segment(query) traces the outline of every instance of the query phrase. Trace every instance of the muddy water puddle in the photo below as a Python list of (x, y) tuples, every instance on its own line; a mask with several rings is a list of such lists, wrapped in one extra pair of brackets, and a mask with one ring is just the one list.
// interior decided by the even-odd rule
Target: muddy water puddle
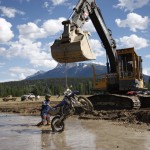
[(111, 122), (100, 120), (80, 120), (77, 118), (69, 118), (65, 123), (66, 127), (64, 132), (60, 133), (52, 133), (50, 126), (40, 127), (34, 126), (40, 121), (40, 117), (28, 116), (22, 116), (14, 114), (0, 114), (0, 150), (21, 150), (19, 149), (26, 150), (134, 150), (132, 149), (139, 150), (150, 150), (150, 131), (145, 129), (134, 128), (122, 126), (116, 124)]

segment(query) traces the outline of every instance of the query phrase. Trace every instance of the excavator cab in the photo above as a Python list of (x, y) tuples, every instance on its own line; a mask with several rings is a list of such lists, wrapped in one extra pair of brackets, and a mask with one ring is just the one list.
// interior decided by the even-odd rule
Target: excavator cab
[(139, 90), (144, 88), (143, 82), (142, 67), (142, 60), (140, 56), (138, 56), (134, 50), (134, 48), (125, 48), (127, 49), (123, 49), (117, 50), (118, 58), (118, 67), (119, 85), (119, 89), (120, 91), (131, 90), (135, 91), (139, 89)]
[(93, 65), (93, 69), (94, 80), (93, 84), (93, 90), (100, 90), (114, 92), (116, 93), (116, 91), (124, 92), (132, 90), (135, 91), (144, 89), (143, 79), (142, 70), (142, 60), (140, 56), (138, 56), (134, 50), (134, 48), (128, 48), (124, 49), (121, 49), (117, 50), (118, 61), (117, 68), (118, 68), (116, 73), (111, 73), (100, 75), (96, 74), (96, 71)]
[(91, 45), (89, 39), (89, 33), (84, 31), (80, 28), (71, 29), (70, 23), (71, 24), (70, 20), (67, 20), (62, 23), (64, 26), (64, 31), (60, 39), (56, 39), (52, 46), (51, 45), (51, 50), (52, 56), (57, 62), (62, 63), (66, 63), (77, 62), (89, 60), (96, 59), (92, 51)]

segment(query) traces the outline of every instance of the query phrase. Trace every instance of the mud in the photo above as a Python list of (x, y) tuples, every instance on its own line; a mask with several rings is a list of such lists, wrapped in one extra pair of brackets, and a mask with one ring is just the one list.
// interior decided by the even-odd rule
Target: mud
[[(81, 119), (92, 119), (97, 120), (99, 119), (116, 121), (117, 122), (121, 122), (129, 124), (133, 124), (148, 125), (150, 124), (150, 109), (147, 108), (147, 109), (122, 110), (98, 110), (100, 111), (96, 110), (92, 115), (79, 114), (81, 113), (80, 109), (76, 109), (76, 115), (79, 115)], [(42, 101), (31, 101), (23, 102), (19, 101), (17, 102), (0, 102), (0, 112), (3, 113), (15, 113), (25, 115), (39, 116), (41, 107)], [(52, 101), (51, 104), (52, 107), (59, 103), (61, 101)]]
[(78, 149), (87, 150), (134, 150), (132, 149), (141, 150), (150, 150), (150, 132), (149, 128), (139, 128), (127, 127), (117, 123), (103, 120), (83, 120), (76, 117), (72, 117), (67, 119), (65, 123), (66, 127), (64, 132), (60, 133), (56, 133), (52, 132), (50, 126), (45, 126), (40, 128), (34, 125), (41, 119), (36, 116), (22, 116), (14, 114), (0, 114), (0, 142), (1, 150), (10, 150), (8, 149), (17, 150), (21, 149), (26, 150), (58, 150), (62, 149), (69, 150), (80, 150)]
[[(150, 150), (150, 109), (127, 110), (123, 110), (95, 111), (92, 115), (83, 114), (75, 115), (66, 120), (65, 124), (66, 126), (65, 131), (61, 133), (56, 133), (52, 132), (50, 126), (45, 126), (40, 128), (35, 125), (42, 120), (39, 117), (41, 106), (41, 101), (23, 102), (18, 101), (16, 102), (0, 102), (0, 150), (7, 150), (11, 149), (13, 150), (17, 150), (21, 149), (26, 150), (32, 149), (33, 150), (58, 150), (62, 149), (69, 150), (77, 150), (81, 149), (90, 150), (134, 150), (132, 149), (141, 150)], [(56, 105), (60, 101), (53, 101), (50, 105)]]
[(144, 124), (149, 125), (150, 123), (150, 110), (148, 109), (141, 109), (137, 110), (115, 110), (103, 111), (105, 110), (101, 111), (96, 111), (92, 114), (88, 115), (86, 114), (80, 115), (80, 118), (83, 119), (90, 119), (99, 120), (97, 119), (110, 120), (120, 122), (122, 122), (128, 124), (135, 124), (146, 125)]

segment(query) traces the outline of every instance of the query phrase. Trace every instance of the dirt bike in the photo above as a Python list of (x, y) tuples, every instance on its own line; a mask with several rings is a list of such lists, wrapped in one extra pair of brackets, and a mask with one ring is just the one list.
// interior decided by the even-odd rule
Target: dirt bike
[[(89, 113), (93, 112), (93, 106), (91, 102), (86, 98), (82, 96), (78, 96), (78, 91), (73, 91), (69, 89), (67, 89), (64, 93), (64, 97), (62, 101), (52, 109), (56, 114), (54, 118), (52, 119), (51, 123), (51, 127), (54, 132), (62, 132), (64, 130), (65, 126), (64, 122), (66, 119), (67, 118), (75, 113), (75, 107), (79, 107), (83, 109), (84, 112)], [(51, 110), (50, 113), (51, 115)]]

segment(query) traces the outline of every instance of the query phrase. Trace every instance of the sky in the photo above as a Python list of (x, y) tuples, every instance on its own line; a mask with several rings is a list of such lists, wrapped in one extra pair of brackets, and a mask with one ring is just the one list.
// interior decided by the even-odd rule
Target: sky
[[(54, 40), (60, 37), (63, 31), (62, 21), (68, 19), (72, 13), (74, 8), (78, 1), (79, 0), (0, 0), (0, 82), (15, 81), (23, 80), (28, 76), (33, 74), (40, 70), (45, 71), (51, 70), (57, 66), (57, 62), (52, 58), (50, 46), (53, 44)], [(150, 0), (96, 0), (97, 5), (101, 11), (107, 27), (112, 30), (112, 36), (115, 40), (117, 44), (117, 48), (119, 49), (123, 48), (134, 47), (137, 54), (142, 57), (143, 61), (143, 74), (150, 75), (150, 6)], [(92, 48), (96, 56), (96, 60), (92, 61), (99, 64), (106, 65), (106, 51), (102, 47), (101, 41), (95, 30), (92, 23), (90, 20), (86, 23), (83, 28), (91, 33), (90, 37)]]

